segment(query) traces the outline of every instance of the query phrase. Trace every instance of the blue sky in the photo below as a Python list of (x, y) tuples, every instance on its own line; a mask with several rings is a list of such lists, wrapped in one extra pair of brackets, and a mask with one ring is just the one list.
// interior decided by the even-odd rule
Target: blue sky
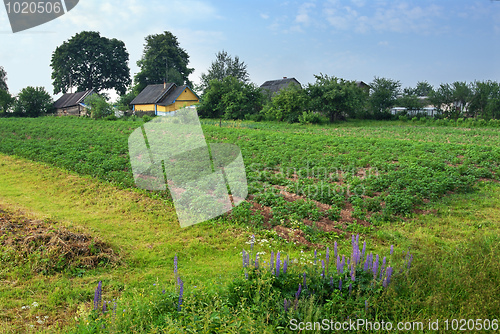
[(136, 62), (143, 52), (144, 38), (148, 35), (170, 31), (178, 38), (180, 45), (190, 56), (190, 64), (195, 70), (190, 79), (197, 84), (201, 74), (206, 71), (218, 51), (223, 49), (233, 56), (238, 55), (248, 66), (251, 81), (260, 86), (264, 81), (293, 76), (303, 84), (314, 82), (314, 74), (322, 73), (350, 80), (372, 81), (375, 76), (399, 80), (403, 87), (413, 86), (419, 81), (426, 80), (433, 85), (458, 81), (491, 80), (500, 81), (500, 1), (485, 0), (401, 1), (357, 0), (307, 1), (279, 1), (141, 0), (81, 0), (75, 8), (60, 18), (26, 31), (12, 34), (5, 8), (0, 7), (0, 65), (7, 70), (9, 91), (15, 95), (25, 86), (43, 86), (52, 94), (50, 59), (55, 48), (79, 32), (86, 30), (99, 31), (102, 36), (123, 40), (131, 57), (129, 63), (132, 76), (139, 71)]

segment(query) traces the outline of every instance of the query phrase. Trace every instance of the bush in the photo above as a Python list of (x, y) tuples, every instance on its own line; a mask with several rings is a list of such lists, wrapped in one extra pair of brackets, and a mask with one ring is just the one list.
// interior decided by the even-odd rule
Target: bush
[(328, 123), (329, 119), (320, 113), (311, 111), (305, 111), (298, 117), (298, 121), (302, 124), (324, 124)]
[(97, 94), (92, 94), (85, 99), (85, 103), (90, 107), (91, 113), (90, 118), (97, 119), (104, 118), (108, 116), (114, 115), (113, 109), (111, 105), (107, 102), (105, 98)]

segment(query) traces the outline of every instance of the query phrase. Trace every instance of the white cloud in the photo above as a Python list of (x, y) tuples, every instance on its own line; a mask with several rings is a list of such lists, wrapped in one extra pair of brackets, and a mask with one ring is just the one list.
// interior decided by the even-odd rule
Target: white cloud
[(260, 15), (261, 18), (266, 20), (269, 19), (270, 16), (268, 14), (262, 13)]
[(316, 7), (314, 3), (304, 3), (299, 7), (297, 17), (296, 15), (295, 21), (296, 23), (308, 25), (310, 22), (310, 18), (309, 14), (310, 10), (311, 9)]

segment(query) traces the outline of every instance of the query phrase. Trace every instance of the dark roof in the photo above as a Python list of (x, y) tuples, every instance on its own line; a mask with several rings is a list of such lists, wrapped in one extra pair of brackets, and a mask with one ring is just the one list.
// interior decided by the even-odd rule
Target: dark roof
[(362, 81), (356, 81), (357, 86), (361, 88), (370, 88), (370, 86)]
[(301, 84), (294, 78), (282, 78), (284, 79), (266, 81), (266, 82), (261, 85), (260, 88), (268, 89), (271, 93), (275, 93), (291, 84), (292, 83), (294, 83), (300, 86), (301, 88)]
[(81, 92), (71, 93), (66, 93), (62, 96), (54, 103), (54, 107), (57, 109), (67, 108), (70, 107), (75, 106), (83, 102), (85, 98), (93, 92), (93, 89), (92, 89)]
[[(174, 103), (179, 96), (180, 96), (185, 89), (189, 89), (192, 93), (192, 91), (187, 85), (183, 85), (183, 86), (176, 87), (175, 89), (170, 92), (169, 93), (164, 99), (164, 100), (157, 104), (164, 106), (170, 105), (170, 104)], [(193, 93), (198, 99), (198, 96), (193, 92)]]
[(156, 104), (166, 106), (174, 103), (181, 94), (185, 89), (189, 89), (197, 98), (198, 96), (186, 85), (177, 87), (174, 83), (168, 83), (165, 90), (163, 84), (149, 85), (133, 100), (129, 103), (132, 105), (143, 104)]
[(154, 104), (159, 102), (171, 90), (176, 88), (175, 83), (167, 83), (165, 89), (163, 84), (159, 84), (149, 85), (142, 90), (130, 103), (131, 105), (144, 104)]

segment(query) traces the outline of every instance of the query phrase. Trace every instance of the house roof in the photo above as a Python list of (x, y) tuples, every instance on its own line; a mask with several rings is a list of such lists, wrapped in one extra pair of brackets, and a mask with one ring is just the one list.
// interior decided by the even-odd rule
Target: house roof
[[(157, 104), (159, 105), (166, 106), (171, 104), (174, 103), (186, 88), (190, 90), (192, 92), (192, 91), (187, 85), (183, 85), (175, 88), (167, 95), (165, 97), (162, 101)], [(197, 95), (193, 92), (193, 93), (196, 97)]]
[(73, 93), (66, 93), (61, 96), (54, 104), (55, 109), (69, 108), (68, 107), (76, 106), (83, 102), (85, 98), (93, 92), (93, 88), (85, 91)]
[(172, 90), (175, 90), (176, 85), (173, 83), (167, 83), (166, 85), (162, 84), (157, 84), (149, 85), (142, 90), (130, 103), (131, 105), (144, 104), (155, 104), (162, 100), (165, 96), (168, 93)]
[(370, 88), (370, 86), (369, 85), (362, 81), (356, 81), (357, 86), (361, 88)]
[(272, 93), (278, 92), (280, 90), (286, 87), (292, 83), (294, 83), (300, 86), (301, 88), (301, 84), (294, 78), (286, 78), (285, 76), (285, 78), (277, 80), (272, 80), (264, 82), (260, 87), (261, 88), (269, 90)]

